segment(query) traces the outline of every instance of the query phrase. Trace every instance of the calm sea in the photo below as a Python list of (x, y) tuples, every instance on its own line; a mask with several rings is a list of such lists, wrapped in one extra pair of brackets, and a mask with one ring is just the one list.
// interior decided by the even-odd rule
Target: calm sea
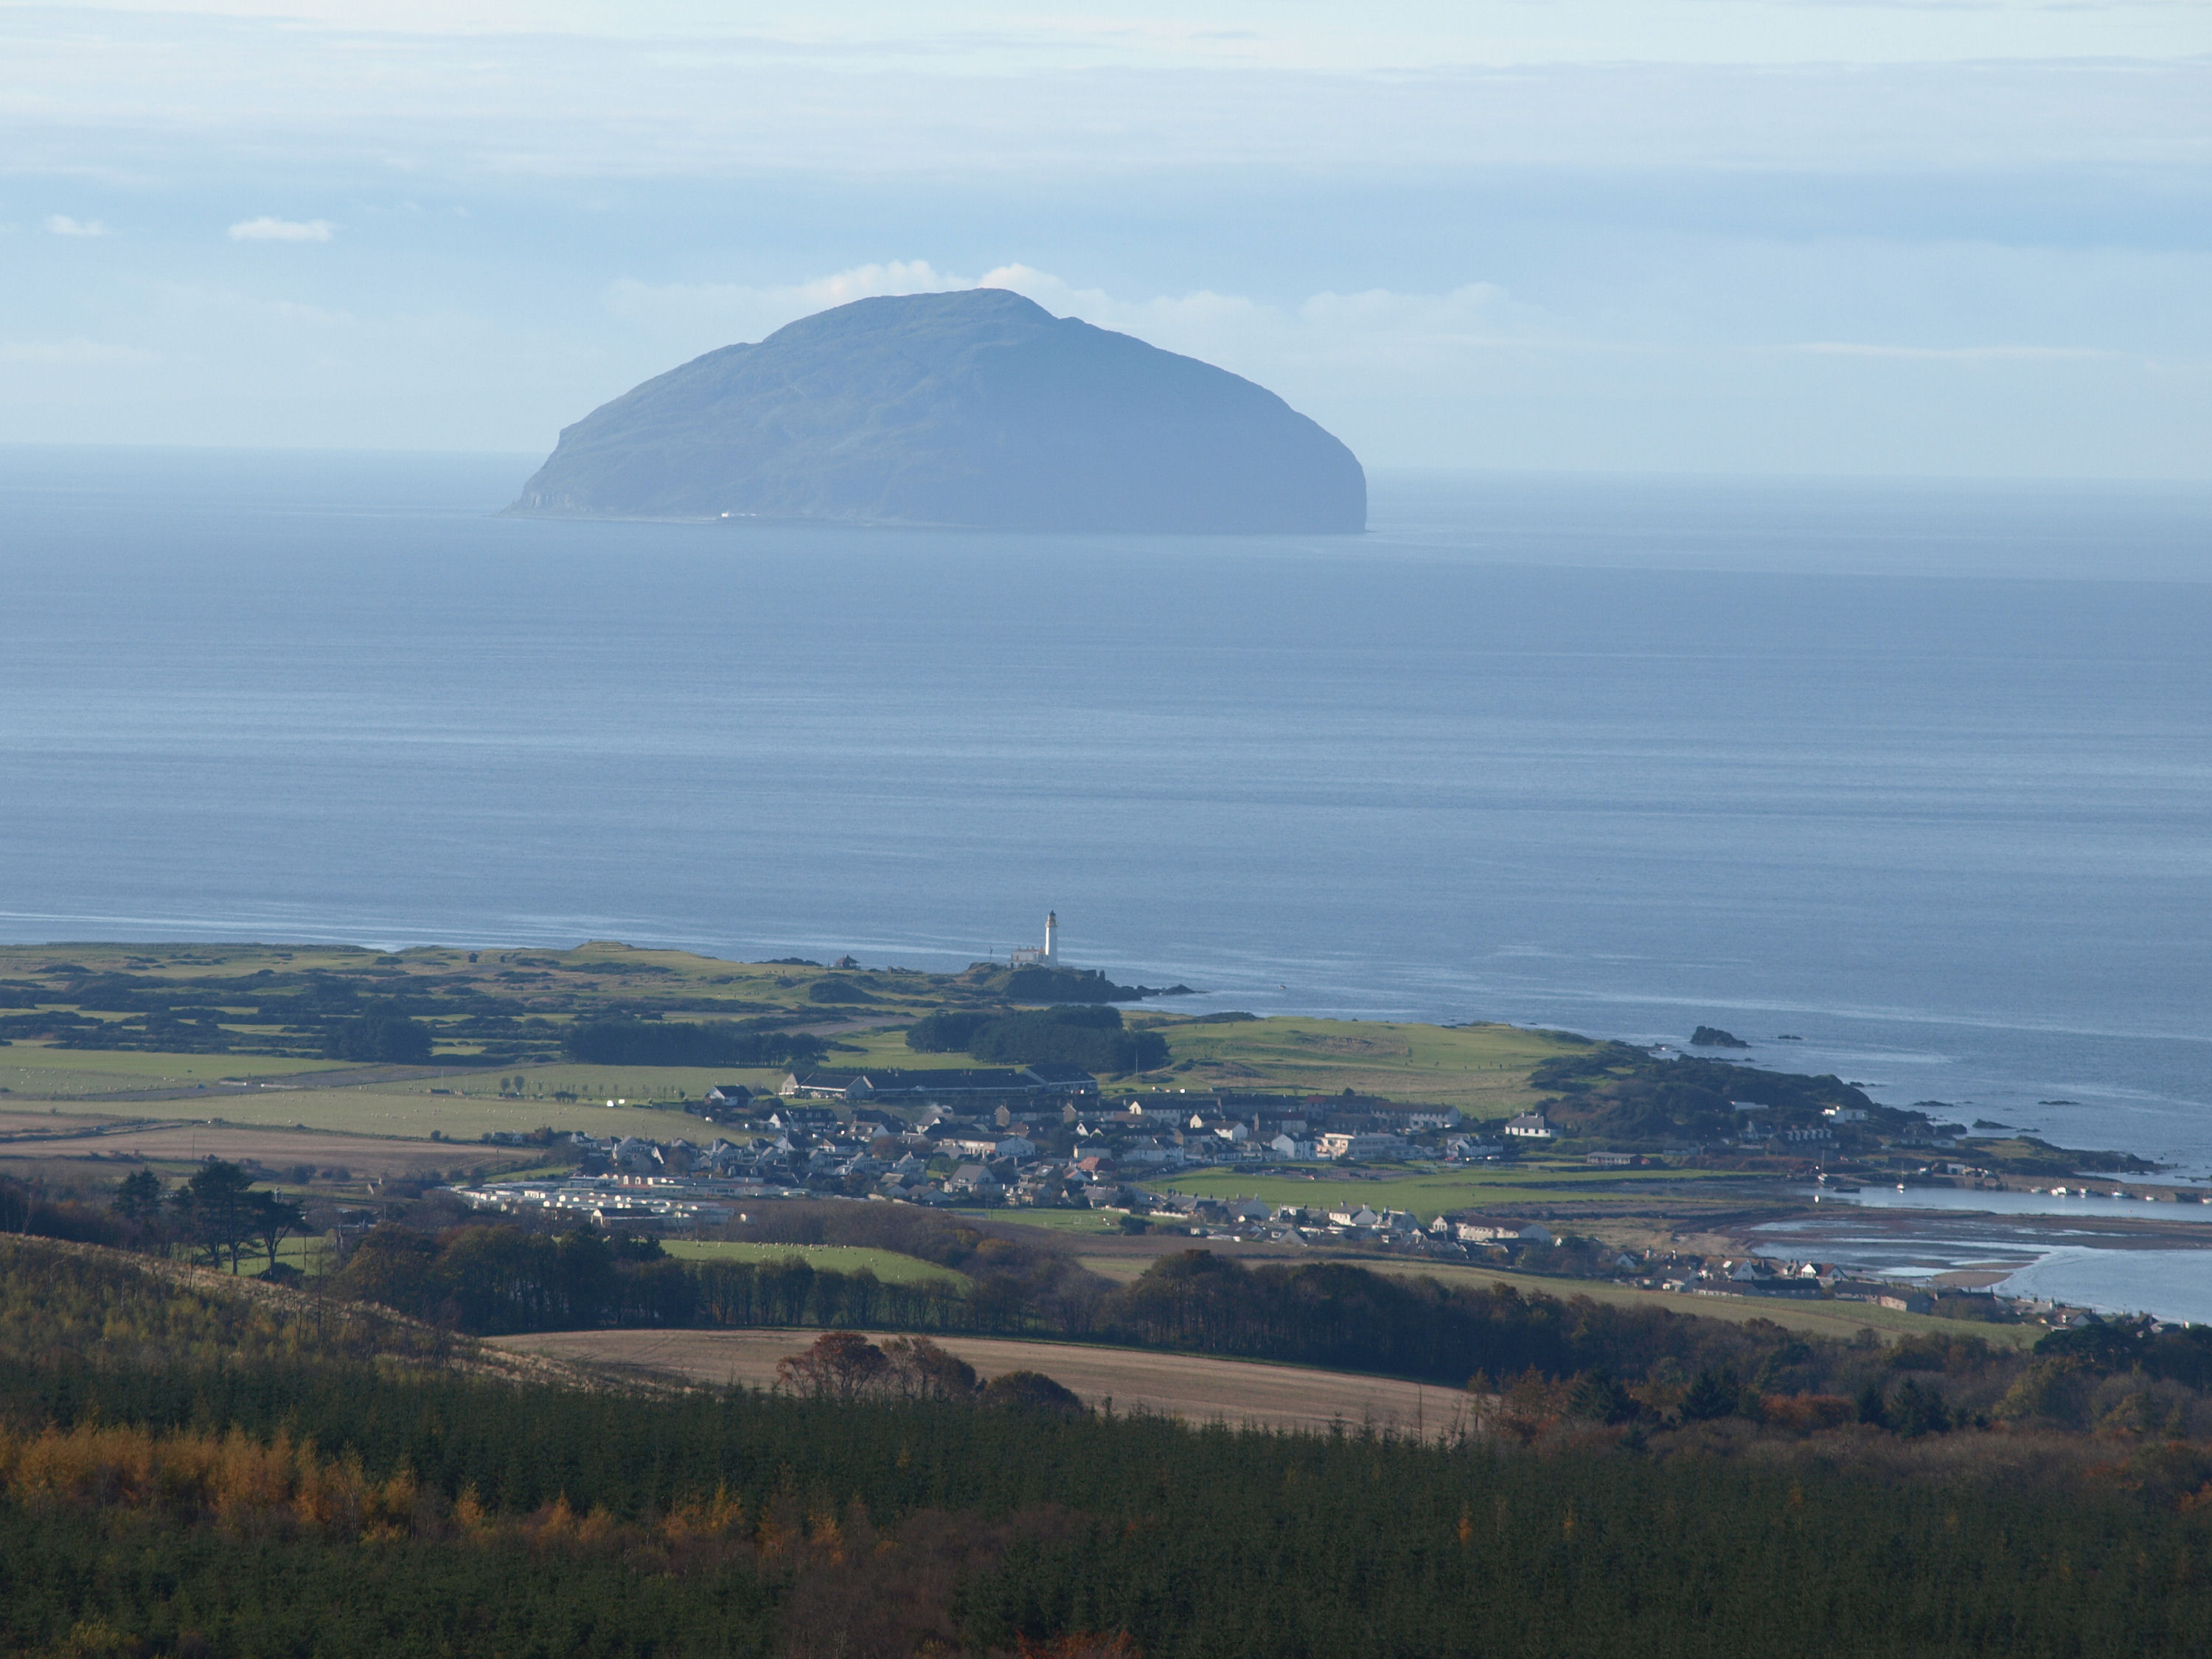
[(1119, 538), (548, 522), (495, 517), (536, 457), (372, 457), (0, 449), (0, 935), (18, 940), (205, 937), (556, 944), (602, 937), (723, 952), (952, 968), (1034, 940), (1050, 907), (1073, 960), (1208, 994), (1198, 1006), (1551, 1024), (1647, 1041), (1713, 1023), (1755, 1041), (1754, 1061), (1841, 1073), (1875, 1094), (2212, 1169), (2212, 492), (2203, 489), (1377, 476), (1373, 531), (1363, 538)]

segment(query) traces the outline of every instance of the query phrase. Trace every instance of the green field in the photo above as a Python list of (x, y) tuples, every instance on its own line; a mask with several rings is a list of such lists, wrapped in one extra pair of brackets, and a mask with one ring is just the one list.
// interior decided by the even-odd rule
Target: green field
[(493, 1096), (465, 1097), (393, 1092), (386, 1088), (245, 1091), (205, 1105), (209, 1115), (229, 1123), (303, 1127), (351, 1133), (409, 1138), (428, 1137), (434, 1130), (457, 1142), (471, 1142), (493, 1130), (526, 1133), (545, 1126), (562, 1133), (581, 1130), (597, 1136), (630, 1135), (663, 1141), (681, 1137), (702, 1145), (714, 1139), (713, 1127), (677, 1110), (606, 1107), (597, 1103), (501, 1100)]
[[(839, 1033), (830, 1040), (837, 1044), (823, 1063), (825, 1068), (848, 1070), (878, 1068), (922, 1070), (970, 1068), (983, 1064), (963, 1052), (934, 1054), (916, 1052), (905, 1046), (905, 1019), (899, 1019), (895, 1029)], [(858, 1052), (846, 1052), (848, 1046)]]
[(1982, 1338), (1994, 1348), (2030, 1346), (2048, 1331), (2041, 1325), (2003, 1325), (1911, 1314), (1863, 1303), (1799, 1301), (1730, 1296), (1684, 1295), (1613, 1284), (1473, 1266), (1361, 1258), (1357, 1264), (1374, 1271), (1410, 1277), (1431, 1277), (1446, 1283), (1507, 1283), (1559, 1297), (1582, 1296), (1602, 1304), (1624, 1306), (1662, 1306), (1675, 1312), (1742, 1323), (1764, 1319), (1790, 1328), (1847, 1340), (1864, 1328), (1887, 1337), (1935, 1332)]
[[(1805, 1302), (1729, 1296), (1701, 1296), (1650, 1291), (1607, 1281), (1566, 1278), (1490, 1267), (1330, 1252), (1294, 1257), (1249, 1260), (1246, 1265), (1297, 1265), (1310, 1261), (1340, 1261), (1376, 1273), (1405, 1278), (1428, 1278), (1452, 1286), (1506, 1285), (1566, 1300), (1580, 1297), (1604, 1305), (1663, 1309), (1672, 1312), (1741, 1324), (1763, 1320), (1792, 1330), (1848, 1342), (1862, 1329), (1870, 1329), (1885, 1340), (1915, 1334), (1939, 1333), (1982, 1338), (1994, 1349), (2029, 1346), (2047, 1332), (2041, 1325), (2002, 1325), (1916, 1315), (1860, 1303)], [(1077, 1260), (1087, 1269), (1121, 1283), (1140, 1277), (1156, 1257), (1079, 1255)]]
[[(1420, 1102), (1453, 1104), (1474, 1115), (1496, 1117), (1520, 1109), (1538, 1097), (1526, 1086), (1530, 1067), (1574, 1047), (1548, 1034), (1497, 1024), (1456, 1028), (1285, 1017), (1225, 1024), (1200, 1023), (1143, 1008), (1124, 1008), (1124, 1017), (1133, 1026), (1158, 1030), (1170, 1045), (1171, 1069), (1111, 1081), (1114, 1091), (1135, 1091), (1160, 1088), (1281, 1090), (1337, 1094), (1346, 1089)], [(899, 1029), (842, 1033), (826, 1064), (837, 1067), (957, 1068), (978, 1063), (964, 1054), (921, 1054), (906, 1048), (902, 1018), (888, 1008), (880, 1013)]]
[[(377, 1085), (380, 1091), (428, 1095), (438, 1090), (456, 1098), (497, 1100), (501, 1093), (501, 1079), (522, 1075), (526, 1099), (548, 1106), (583, 1105), (602, 1110), (609, 1099), (629, 1103), (696, 1101), (719, 1084), (743, 1084), (757, 1091), (775, 1092), (787, 1074), (785, 1068), (607, 1066), (559, 1063), (449, 1071), (440, 1076)], [(556, 1102), (554, 1095), (565, 1092), (577, 1097), (574, 1103)]]
[[(590, 941), (569, 950), (419, 947), (389, 955), (356, 947), (93, 944), (0, 947), (0, 978), (44, 979), (55, 989), (51, 1006), (75, 1006), (66, 989), (85, 973), (126, 975), (139, 985), (172, 983), (182, 989), (210, 978), (234, 982), (264, 972), (288, 986), (309, 971), (343, 975), (368, 993), (470, 987), (555, 1022), (593, 1018), (647, 1003), (670, 1018), (728, 1019), (796, 1012), (827, 1025), (854, 1018), (912, 1018), (958, 994), (948, 976), (880, 970), (838, 975), (839, 984), (855, 988), (865, 1000), (817, 1002), (808, 994), (829, 972), (819, 968), (731, 963), (683, 951), (641, 950), (611, 941)], [(252, 1023), (255, 990), (243, 986), (220, 1006), (231, 1011), (223, 1024), (247, 1042), (295, 1044), (300, 1039)], [(122, 1021), (130, 1016), (93, 1008), (81, 1012), (102, 1021)], [(434, 1008), (417, 1016), (436, 1031), (447, 1021)], [(302, 1070), (313, 1060), (285, 1060), (284, 1068)], [(453, 1052), (472, 1052), (467, 1041), (458, 1041)]]
[(947, 1206), (939, 1212), (996, 1224), (1047, 1229), (1057, 1233), (1097, 1235), (1119, 1234), (1119, 1215), (1107, 1212), (1018, 1207)]
[[(237, 1042), (298, 1043), (298, 1038), (253, 1024), (252, 975), (295, 990), (309, 970), (339, 975), (368, 998), (408, 989), (423, 999), (418, 1018), (439, 1030), (488, 998), (552, 1025), (644, 1006), (673, 1020), (799, 1012), (830, 1030), (832, 1066), (951, 1068), (973, 1064), (966, 1054), (919, 1055), (904, 1046), (902, 1026), (920, 1012), (979, 994), (957, 976), (871, 970), (838, 975), (844, 994), (864, 1000), (816, 1002), (809, 995), (826, 970), (785, 964), (749, 964), (593, 940), (568, 951), (422, 947), (392, 954), (334, 946), (77, 945), (0, 948), (0, 975), (46, 979), (61, 1007), (82, 973), (119, 975), (141, 987), (223, 979), (227, 1027)], [(1574, 1046), (1551, 1034), (1494, 1024), (1455, 1028), (1293, 1018), (1209, 1024), (1140, 1005), (1123, 1011), (1133, 1024), (1160, 1030), (1170, 1044), (1173, 1070), (1119, 1081), (1121, 1086), (1371, 1093), (1444, 1103), (1492, 1118), (1528, 1103), (1529, 1066)], [(27, 1043), (0, 1055), (0, 1085), (27, 1098), (63, 1098), (164, 1084), (185, 1085), (334, 1066), (315, 1059), (47, 1050)], [(582, 1098), (696, 1098), (717, 1081), (774, 1088), (781, 1071), (584, 1066), (509, 1061), (504, 1075), (523, 1074), (527, 1096), (573, 1093)], [(471, 1096), (498, 1093), (498, 1067), (453, 1070), (439, 1083), (384, 1084), (385, 1093), (416, 1093), (441, 1085)], [(449, 1020), (437, 1005), (450, 995), (455, 1012)], [(459, 1028), (444, 1040), (466, 1052)], [(93, 1009), (95, 1019), (130, 1019)]]
[(346, 1062), (271, 1056), (66, 1049), (30, 1042), (19, 1042), (0, 1050), (0, 1087), (23, 1099), (69, 1099), (93, 1094), (160, 1087), (211, 1085), (224, 1078), (243, 1079), (343, 1069)]
[[(376, 1137), (426, 1139), (434, 1131), (459, 1144), (474, 1143), (487, 1131), (530, 1132), (544, 1126), (562, 1133), (580, 1129), (601, 1137), (626, 1134), (665, 1141), (680, 1136), (702, 1145), (714, 1139), (714, 1127), (682, 1112), (592, 1104), (394, 1093), (384, 1086), (341, 1089), (225, 1091), (185, 1100), (138, 1103), (125, 1109), (133, 1117), (279, 1128), (298, 1128)], [(116, 1115), (113, 1108), (86, 1118), (111, 1121)], [(66, 1124), (73, 1114), (61, 1112), (55, 1127)]]
[(798, 1257), (819, 1270), (853, 1273), (866, 1268), (886, 1283), (911, 1284), (939, 1281), (967, 1291), (972, 1282), (957, 1271), (886, 1249), (854, 1246), (788, 1244), (743, 1242), (671, 1240), (662, 1246), (671, 1256), (684, 1260), (718, 1260), (747, 1261), (777, 1261)]
[(1213, 1088), (1288, 1088), (1331, 1095), (1347, 1090), (1422, 1103), (1452, 1104), (1476, 1116), (1496, 1118), (1521, 1109), (1538, 1097), (1527, 1085), (1531, 1066), (1578, 1047), (1550, 1034), (1498, 1024), (1460, 1027), (1283, 1017), (1246, 1022), (1206, 1024), (1176, 1019), (1158, 1024), (1179, 1068), (1186, 1060), (1194, 1064), (1175, 1075), (1177, 1085)]
[(1698, 1194), (1680, 1192), (1680, 1184), (1692, 1182), (1717, 1198), (1724, 1195), (1725, 1185), (1747, 1179), (1729, 1172), (1673, 1170), (1643, 1171), (1597, 1170), (1563, 1164), (1548, 1166), (1481, 1165), (1462, 1170), (1433, 1170), (1370, 1177), (1338, 1178), (1334, 1167), (1320, 1166), (1314, 1179), (1219, 1169), (1179, 1173), (1157, 1183), (1169, 1190), (1211, 1198), (1249, 1198), (1312, 1208), (1353, 1208), (1363, 1202), (1377, 1210), (1397, 1209), (1415, 1212), (1425, 1224), (1443, 1212), (1477, 1207), (1503, 1208), (1561, 1200), (1650, 1200), (1662, 1182), (1676, 1188), (1665, 1194), (1669, 1201), (1697, 1201)]

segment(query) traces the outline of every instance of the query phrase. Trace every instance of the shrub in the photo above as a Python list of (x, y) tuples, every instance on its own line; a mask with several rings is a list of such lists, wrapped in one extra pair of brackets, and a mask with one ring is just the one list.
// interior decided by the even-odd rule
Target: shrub
[(906, 1047), (919, 1053), (953, 1053), (965, 1050), (978, 1031), (997, 1017), (988, 1012), (939, 1009), (915, 1022), (906, 1032)]
[(1103, 1003), (1068, 1005), (1008, 1014), (941, 1009), (916, 1022), (907, 1032), (907, 1047), (918, 1053), (947, 1053), (963, 1050), (985, 1063), (1020, 1065), (1056, 1063), (1073, 1065), (1095, 1073), (1115, 1073), (1151, 1069), (1165, 1062), (1169, 1054), (1165, 1040), (1157, 1033), (1125, 1031), (1119, 1010)]
[(337, 1024), (325, 1045), (326, 1057), (372, 1063), (421, 1064), (428, 1061), (433, 1047), (430, 1029), (392, 1009), (378, 1009)]
[(1729, 1415), (1738, 1409), (1741, 1394), (1734, 1371), (1708, 1368), (1700, 1371), (1685, 1395), (1680, 1410), (1685, 1422), (1709, 1421)]
[(1888, 1403), (1887, 1414), (1890, 1426), (1899, 1435), (1909, 1438), (1928, 1434), (1946, 1432), (1953, 1425), (1942, 1393), (1932, 1386), (1925, 1385), (1909, 1376)]
[(1079, 1413), (1084, 1409), (1078, 1395), (1045, 1374), (1029, 1370), (1017, 1370), (992, 1379), (983, 1389), (980, 1396), (983, 1404), (1024, 1410), (1067, 1413)]
[(817, 1064), (829, 1049), (823, 1039), (809, 1034), (777, 1031), (742, 1031), (726, 1023), (601, 1019), (573, 1025), (564, 1038), (563, 1048), (570, 1059), (589, 1064), (642, 1066), (772, 1066)]

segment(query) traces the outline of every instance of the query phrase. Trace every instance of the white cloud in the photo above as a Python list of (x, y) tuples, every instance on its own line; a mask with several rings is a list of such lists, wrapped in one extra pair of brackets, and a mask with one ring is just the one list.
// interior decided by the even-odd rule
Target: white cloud
[[(1370, 23), (1311, 21), (1331, 9), (1253, 0), (1253, 28), (1073, 18), (1037, 24), (1007, 19), (872, 31), (848, 15), (778, 33), (748, 8), (696, 0), (695, 26), (591, 36), (537, 20), (511, 33), (391, 32), (400, 9), (331, 0), (320, 22), (298, 15), (310, 0), (268, 0), (285, 17), (224, 24), (203, 15), (149, 16), (137, 0), (126, 8), (0, 5), (0, 62), (40, 100), (0, 106), (0, 143), (133, 172), (153, 153), (195, 170), (286, 155), (289, 171), (374, 160), (392, 176), (733, 177), (817, 170), (837, 177), (1025, 175), (1065, 187), (1073, 179), (1155, 167), (1184, 178), (1217, 166), (1280, 175), (1316, 169), (1627, 166), (1890, 173), (1978, 167), (2202, 165), (2211, 59), (2203, 51), (2202, 3), (2130, 8), (2138, 32), (2094, 5), (1813, 5), (1796, 0), (1493, 0), (1496, 29), (1454, 25), (1452, 0), (1433, 0), (1437, 22), (1390, 34)], [(1866, 57), (1870, 21), (1965, 35)], [(1555, 22), (1573, 4), (1605, 10), (1606, 22), (1579, 36)], [(1746, 11), (1765, 12), (1789, 41), (1760, 47)], [(410, 0), (417, 13), (447, 12), (444, 0)], [(2046, 25), (2065, 37), (2026, 44)]]
[(800, 317), (867, 296), (997, 288), (1019, 293), (1053, 312), (1143, 338), (1152, 344), (1255, 374), (1286, 360), (1422, 362), (1443, 349), (1563, 343), (1544, 314), (1488, 283), (1468, 283), (1440, 294), (1407, 294), (1377, 289), (1347, 295), (1322, 291), (1290, 305), (1206, 289), (1131, 301), (1018, 263), (1000, 265), (976, 277), (939, 270), (927, 259), (871, 264), (787, 285), (614, 283), (608, 303), (617, 316), (702, 335), (701, 350), (737, 339), (757, 339)]
[(1814, 342), (1793, 348), (1799, 352), (1817, 356), (1951, 362), (2083, 360), (2111, 359), (2131, 355), (2099, 349), (2015, 344), (1960, 347), (1923, 347), (1874, 343)]
[(1017, 290), (1054, 312), (1143, 338), (1154, 345), (1209, 361), (1266, 381), (1301, 367), (1350, 365), (1370, 374), (1379, 368), (1425, 375), (1451, 354), (1493, 349), (1577, 345), (1547, 313), (1515, 300), (1504, 288), (1487, 283), (1466, 283), (1441, 293), (1407, 293), (1377, 288), (1346, 294), (1324, 290), (1294, 302), (1280, 303), (1206, 289), (1134, 301), (1119, 299), (1100, 289), (1077, 289), (1052, 274), (1016, 264), (987, 272), (978, 285)]
[(1387, 386), (1393, 398), (1451, 400), (1510, 368), (1526, 374), (1539, 362), (1645, 350), (1631, 343), (1594, 338), (1494, 283), (1476, 281), (1431, 294), (1373, 289), (1350, 293), (1323, 291), (1285, 301), (1209, 289), (1131, 298), (1074, 284), (1053, 273), (1018, 263), (1000, 265), (975, 276), (941, 270), (925, 259), (873, 263), (784, 285), (615, 283), (610, 309), (637, 330), (608, 374), (606, 396), (684, 360), (735, 341), (757, 341), (799, 317), (871, 295), (996, 288), (1018, 292), (1057, 315), (1073, 316), (1244, 375), (1349, 438), (1364, 389)]
[(45, 228), (50, 234), (58, 236), (77, 238), (95, 238), (106, 236), (113, 234), (100, 221), (95, 219), (81, 221), (67, 215), (50, 215), (44, 222)]
[(692, 343), (692, 350), (702, 351), (739, 340), (754, 341), (801, 317), (862, 298), (968, 289), (976, 285), (973, 279), (938, 272), (927, 261), (894, 261), (871, 264), (790, 284), (763, 286), (714, 283), (653, 284), (623, 278), (611, 284), (607, 302), (615, 315)]
[(158, 362), (158, 355), (134, 348), (78, 338), (58, 341), (0, 341), (0, 362), (53, 366), (124, 366)]
[(1979, 61), (2013, 57), (2191, 56), (2203, 52), (2201, 24), (2188, 0), (1373, 0), (1356, 9), (1261, 0), (1115, 0), (1109, 4), (982, 7), (940, 0), (846, 0), (833, 11), (797, 0), (75, 0), (68, 13), (122, 15), (137, 29), (166, 17), (246, 35), (254, 25), (307, 38), (341, 32), (370, 42), (409, 35), (475, 50), (484, 39), (564, 39), (603, 56), (611, 46), (676, 44), (692, 52), (732, 45), (786, 60), (834, 56), (872, 65), (932, 58), (961, 72), (1077, 64), (1382, 69), (1441, 64), (1617, 61), (1826, 62)]
[(299, 242), (330, 242), (334, 237), (337, 227), (330, 222), (319, 219), (304, 222), (290, 221), (265, 216), (231, 224), (227, 234), (232, 240), (259, 240)]

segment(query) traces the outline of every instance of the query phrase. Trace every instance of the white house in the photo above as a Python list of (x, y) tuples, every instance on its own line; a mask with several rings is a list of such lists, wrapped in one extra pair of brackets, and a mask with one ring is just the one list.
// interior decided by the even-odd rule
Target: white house
[(1412, 1147), (1402, 1137), (1390, 1134), (1340, 1133), (1334, 1132), (1323, 1134), (1316, 1144), (1317, 1153), (1324, 1158), (1367, 1161), (1405, 1158), (1411, 1154)]
[(1533, 1139), (1547, 1139), (1554, 1138), (1556, 1132), (1541, 1113), (1521, 1115), (1510, 1120), (1506, 1126), (1505, 1133), (1510, 1137)]
[(1376, 1109), (1376, 1114), (1398, 1126), (1402, 1132), (1414, 1132), (1425, 1129), (1444, 1129), (1454, 1126), (1459, 1121), (1459, 1113), (1454, 1109), (1426, 1107), (1385, 1107)]
[(1147, 1139), (1129, 1143), (1117, 1152), (1117, 1161), (1129, 1164), (1179, 1164), (1186, 1161), (1180, 1147), (1163, 1144), (1158, 1139)]
[(1522, 1242), (1548, 1245), (1555, 1242), (1553, 1235), (1546, 1229), (1532, 1224), (1504, 1222), (1497, 1224), (1461, 1223), (1455, 1227), (1455, 1237), (1462, 1243), (1500, 1243)]

